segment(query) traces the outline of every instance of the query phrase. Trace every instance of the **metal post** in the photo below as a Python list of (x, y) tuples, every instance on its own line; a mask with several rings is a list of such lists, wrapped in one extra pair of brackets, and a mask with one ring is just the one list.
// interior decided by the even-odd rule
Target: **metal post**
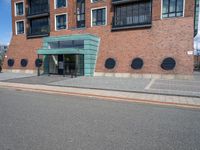
[[(39, 74), (36, 75), (40, 76), (40, 68), (38, 64), (38, 69), (37, 73)], [(39, 53), (38, 55), (38, 61), (39, 59)]]
[(50, 76), (50, 67), (49, 69), (50, 65), (49, 63), (50, 61), (50, 56), (52, 55), (47, 55), (48, 59), (48, 76)]
[(65, 64), (64, 53), (63, 56), (63, 77), (65, 77)]

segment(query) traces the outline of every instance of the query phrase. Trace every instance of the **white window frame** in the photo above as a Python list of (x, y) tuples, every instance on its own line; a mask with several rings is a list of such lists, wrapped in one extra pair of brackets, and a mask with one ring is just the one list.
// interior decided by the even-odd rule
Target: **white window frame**
[[(25, 20), (19, 20), (15, 21), (15, 34), (18, 35), (22, 35), (26, 34), (25, 31), (26, 33), (25, 27), (26, 29), (25, 24)], [(24, 24), (24, 33), (20, 34), (17, 33), (17, 23), (19, 22), (23, 22)]]
[[(56, 7), (58, 6), (56, 5), (57, 1), (58, 0), (54, 0), (54, 9), (60, 9)], [(64, 7), (59, 7), (62, 8), (66, 8), (68, 5), (68, 0), (66, 0), (66, 6)]]
[[(90, 0), (91, 3), (97, 3), (98, 1), (97, 2), (93, 2), (93, 0)], [(99, 1), (100, 1), (101, 0), (99, 0)]]
[(164, 19), (170, 19), (175, 18), (184, 17), (185, 15), (185, 0), (183, 0), (183, 15), (178, 17), (175, 17), (163, 18), (162, 14), (163, 8), (163, 0), (161, 0), (161, 14), (160, 18), (161, 20)]
[[(15, 12), (15, 16), (24, 16), (25, 14), (25, 5), (24, 0), (20, 1), (18, 1), (14, 3)], [(18, 3), (23, 3), (23, 14), (21, 15), (17, 15), (16, 9), (17, 11), (16, 6)]]
[[(91, 17), (91, 27), (105, 26), (107, 26), (107, 18), (108, 20), (107, 13), (108, 15), (107, 10), (107, 6), (105, 6), (101, 7), (91, 8), (91, 15), (90, 13)], [(103, 25), (93, 26), (93, 16), (92, 11), (95, 10), (100, 9), (104, 9), (105, 7), (105, 25)]]
[[(55, 31), (60, 31), (69, 29), (68, 28), (68, 14), (66, 13), (62, 13), (58, 14), (55, 14), (54, 18), (55, 22), (54, 23), (55, 27)], [(56, 17), (61, 15), (66, 15), (66, 29), (61, 29), (57, 30), (57, 21)]]

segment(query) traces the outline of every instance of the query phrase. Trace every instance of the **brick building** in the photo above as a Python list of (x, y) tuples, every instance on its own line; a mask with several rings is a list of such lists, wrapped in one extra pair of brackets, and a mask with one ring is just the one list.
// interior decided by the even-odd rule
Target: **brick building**
[(36, 58), (42, 58), (44, 71), (45, 73), (60, 74), (68, 74), (72, 71), (76, 70), (79, 75), (91, 76), (96, 75), (131, 76), (142, 74), (148, 75), (165, 74), (172, 74), (189, 75), (193, 73), (193, 57), (186, 52), (193, 50), (194, 22), (194, 14), (195, 0), (72, 0), (12, 0), (12, 23), (13, 34), (7, 55), (8, 55), (4, 68), (14, 71), (22, 70), (26, 72), (30, 72), (37, 70), (36, 63), (40, 61)]

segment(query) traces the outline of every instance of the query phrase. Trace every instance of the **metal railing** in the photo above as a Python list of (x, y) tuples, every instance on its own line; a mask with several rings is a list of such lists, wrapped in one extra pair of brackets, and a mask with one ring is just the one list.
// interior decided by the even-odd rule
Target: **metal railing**
[(29, 16), (36, 15), (40, 14), (49, 13), (49, 4), (40, 4), (42, 5), (33, 6), (28, 8), (28, 14)]
[(126, 27), (143, 26), (152, 24), (152, 19), (151, 15), (147, 16), (143, 16), (127, 17), (123, 18), (125, 19), (117, 20), (117, 18), (115, 16), (113, 17), (112, 22), (112, 28), (117, 28)]
[(28, 36), (34, 36), (38, 35), (38, 36), (42, 35), (46, 35), (49, 34), (50, 30), (50, 27), (48, 26), (40, 26), (42, 27), (38, 27), (30, 28), (28, 31)]

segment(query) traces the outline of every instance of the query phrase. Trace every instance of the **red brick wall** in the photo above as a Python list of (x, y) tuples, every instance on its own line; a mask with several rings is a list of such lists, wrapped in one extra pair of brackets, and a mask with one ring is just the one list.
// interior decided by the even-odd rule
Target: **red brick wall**
[[(75, 1), (69, 0), (67, 8), (54, 10), (54, 0), (50, 0), (51, 3), (50, 8), (51, 36), (55, 36), (71, 34), (88, 33), (96, 35), (100, 37), (100, 48), (98, 56), (96, 70), (97, 72), (140, 73), (163, 73), (186, 74), (191, 74), (193, 70), (193, 57), (187, 55), (187, 51), (192, 50), (193, 48), (193, 32), (194, 0), (186, 0), (185, 5), (185, 17), (165, 19), (161, 19), (161, 0), (153, 0), (153, 4), (152, 21), (153, 19), (152, 27), (148, 29), (135, 29), (111, 32), (111, 25), (113, 13), (112, 12), (111, 1), (102, 1), (94, 4), (90, 3), (90, 0), (86, 0), (86, 28), (81, 30), (72, 30), (76, 25), (76, 16), (74, 15), (75, 7)], [(20, 58), (29, 58), (29, 65), (24, 69), (34, 69), (34, 61), (37, 57), (36, 53), (37, 49), (41, 47), (42, 43), (42, 38), (32, 39), (26, 39), (26, 35), (18, 35), (17, 37), (13, 31), (13, 36), (8, 53), (8, 58), (14, 58), (16, 61), (14, 68), (20, 68)], [(90, 19), (91, 8), (101, 7), (106, 5), (108, 14), (107, 26), (91, 27)], [(68, 23), (69, 30), (55, 31), (54, 21), (54, 15), (61, 13), (68, 13), (69, 25)], [(177, 65), (173, 71), (164, 71), (159, 67), (163, 59), (168, 56), (176, 59)], [(141, 70), (137, 71), (132, 70), (130, 66), (132, 59), (136, 57), (140, 57), (144, 59), (144, 66)], [(117, 61), (117, 66), (112, 70), (108, 70), (104, 68), (104, 63), (107, 57), (114, 57)], [(14, 22), (18, 19), (23, 19), (23, 17), (13, 17), (13, 30), (15, 32)]]

